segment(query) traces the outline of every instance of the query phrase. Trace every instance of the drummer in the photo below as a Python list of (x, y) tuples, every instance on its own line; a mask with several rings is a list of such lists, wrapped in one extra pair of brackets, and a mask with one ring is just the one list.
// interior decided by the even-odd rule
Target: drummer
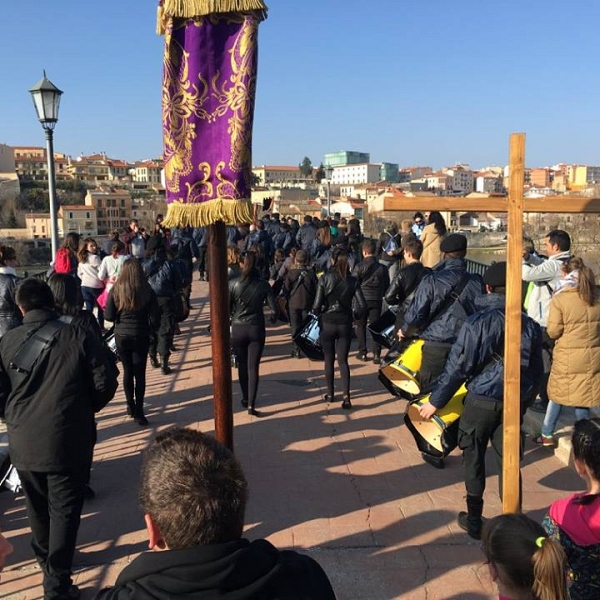
[(406, 236), (402, 241), (402, 246), (404, 261), (404, 265), (391, 283), (385, 294), (384, 298), (386, 303), (391, 306), (398, 306), (396, 317), (395, 332), (397, 333), (404, 323), (404, 315), (410, 304), (419, 283), (427, 273), (431, 272), (431, 269), (424, 267), (420, 261), (423, 250), (423, 245), (421, 241), (415, 237), (411, 236)]
[[(404, 323), (398, 333), (399, 340), (417, 336), (423, 339), (422, 359), (419, 377), (421, 392), (425, 394), (431, 391), (432, 385), (442, 371), (451, 346), (456, 340), (459, 331), (465, 319), (476, 311), (474, 300), (485, 293), (483, 281), (480, 275), (467, 273), (466, 266), (467, 238), (460, 234), (451, 234), (442, 240), (440, 247), (444, 258), (420, 282), (410, 305), (404, 316)], [(422, 454), (423, 459), (436, 468), (444, 468), (443, 459), (434, 458), (426, 454)]]
[[(481, 539), (483, 496), (486, 481), (485, 468), (485, 453), (489, 441), (499, 470), (500, 492), (502, 496), (502, 428), (504, 381), (504, 350), (506, 262), (498, 262), (488, 268), (483, 277), (487, 294), (476, 301), (478, 311), (467, 319), (451, 349), (442, 372), (431, 393), (430, 402), (418, 408), (422, 417), (428, 419), (447, 404), (465, 380), (468, 391), (459, 424), (458, 445), (463, 451), (467, 497), (467, 512), (459, 512), (458, 523), (473, 539)], [(528, 400), (536, 394), (543, 374), (541, 329), (537, 323), (522, 312), (521, 359), (521, 416)]]

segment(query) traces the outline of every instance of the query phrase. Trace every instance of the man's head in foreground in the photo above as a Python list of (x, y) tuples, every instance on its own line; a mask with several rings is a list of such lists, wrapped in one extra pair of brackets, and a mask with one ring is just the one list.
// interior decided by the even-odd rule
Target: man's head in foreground
[(144, 511), (149, 538), (149, 548), (158, 550), (177, 549), (210, 544), (218, 544), (237, 540), (242, 536), (247, 495), (247, 483), (241, 468), (231, 451), (211, 437), (191, 429), (175, 428), (160, 434), (155, 438), (145, 454), (142, 468), (140, 498), (141, 506)]

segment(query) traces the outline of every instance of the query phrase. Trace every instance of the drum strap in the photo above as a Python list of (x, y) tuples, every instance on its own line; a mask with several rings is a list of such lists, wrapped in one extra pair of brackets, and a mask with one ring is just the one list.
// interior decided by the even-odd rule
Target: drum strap
[(302, 284), (304, 279), (307, 274), (307, 270), (303, 270), (297, 280), (293, 288), (290, 290), (289, 297), (290, 298), (295, 295), (295, 294), (298, 290)]
[(375, 262), (366, 272), (364, 277), (360, 279), (360, 286), (362, 287), (364, 286), (371, 281), (375, 275), (381, 263)]
[(469, 273), (465, 271), (461, 276), (461, 278), (455, 288), (452, 289), (449, 295), (433, 314), (430, 318), (427, 326), (440, 318), (445, 312), (451, 308), (456, 301), (460, 301), (460, 297), (463, 291), (470, 279)]

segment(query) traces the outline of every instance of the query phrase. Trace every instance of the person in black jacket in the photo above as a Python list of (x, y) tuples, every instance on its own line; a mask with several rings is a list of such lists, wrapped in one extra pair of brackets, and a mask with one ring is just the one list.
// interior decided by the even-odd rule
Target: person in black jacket
[(296, 237), (296, 244), (298, 248), (306, 251), (310, 254), (313, 241), (316, 235), (317, 230), (310, 215), (305, 215), (303, 225), (298, 230)]
[[(368, 361), (366, 337), (367, 324), (371, 324), (381, 316), (383, 297), (389, 286), (389, 276), (387, 267), (378, 262), (375, 256), (376, 248), (376, 241), (367, 238), (362, 244), (362, 252), (363, 260), (355, 266), (353, 273), (359, 284), (367, 305), (367, 310), (356, 322), (356, 332), (358, 340), (358, 348), (357, 359), (364, 362)], [(373, 363), (380, 364), (381, 345), (373, 341)]]
[(258, 417), (262, 416), (255, 408), (259, 379), (259, 366), (264, 348), (266, 335), (264, 313), (264, 304), (266, 299), (271, 310), (271, 323), (276, 321), (276, 306), (271, 286), (266, 280), (262, 279), (256, 269), (257, 257), (255, 252), (249, 251), (245, 256), (241, 276), (229, 281), (230, 307), (232, 330), (232, 347), (238, 359), (239, 369), (239, 381), (242, 392), (242, 406), (248, 407), (248, 414)]
[[(317, 279), (314, 269), (310, 268), (308, 264), (308, 255), (306, 251), (302, 250), (298, 250), (295, 255), (294, 260), (294, 267), (287, 271), (283, 284), (283, 291), (288, 300), (288, 311), (290, 320), (292, 340), (300, 329), (306, 319), (315, 299), (317, 284)], [(294, 342), (291, 357), (301, 358), (301, 352)]]
[(343, 251), (337, 251), (332, 257), (332, 266), (319, 280), (315, 300), (312, 311), (317, 316), (321, 315), (321, 334), (320, 338), (323, 349), (325, 361), (325, 373), (327, 392), (323, 399), (328, 402), (334, 402), (334, 363), (337, 353), (343, 395), (342, 404), (342, 409), (351, 409), (352, 405), (350, 397), (350, 373), (348, 358), (352, 336), (352, 325), (354, 318), (352, 302), (354, 298), (359, 313), (365, 313), (367, 305), (357, 280), (349, 274), (347, 253)]
[[(5, 413), (11, 459), (19, 475), (25, 497), (34, 553), (43, 573), (44, 599), (61, 600), (78, 597), (78, 589), (71, 584), (72, 565), (84, 496), (94, 446), (94, 414), (99, 411), (112, 399), (117, 388), (117, 371), (98, 339), (81, 328), (59, 322), (54, 306), (54, 297), (47, 284), (38, 279), (31, 278), (23, 281), (17, 289), (16, 302), (24, 314), (23, 324), (5, 334), (0, 341), (0, 407)], [(34, 332), (41, 336), (50, 328), (49, 341), (42, 347), (32, 344)]]
[[(171, 373), (169, 363), (175, 328), (175, 295), (180, 293), (182, 283), (180, 273), (171, 260), (167, 260), (167, 252), (165, 247), (161, 244), (153, 249), (149, 241), (147, 252), (154, 252), (153, 256), (145, 260), (142, 265), (149, 283), (156, 295), (160, 312), (160, 324), (157, 331), (152, 332), (150, 339), (149, 353), (151, 365), (156, 368), (161, 366), (163, 375)], [(160, 364), (157, 356), (157, 352), (160, 357)]]
[(267, 541), (260, 539), (251, 542), (242, 537), (248, 491), (248, 485), (241, 467), (232, 452), (213, 438), (196, 430), (177, 428), (159, 434), (145, 453), (141, 474), (140, 497), (151, 552), (144, 552), (123, 569), (113, 587), (106, 588), (99, 593), (96, 600), (165, 600), (169, 598), (215, 598), (229, 600), (335, 600), (335, 595), (326, 574), (315, 560), (294, 551), (280, 551)]
[(0, 339), (5, 332), (18, 326), (22, 323), (22, 316), (15, 302), (15, 290), (19, 279), (16, 273), (15, 268), (17, 261), (16, 253), (14, 248), (0, 245)]
[(151, 331), (156, 329), (160, 320), (160, 312), (156, 296), (145, 276), (141, 263), (136, 259), (132, 258), (125, 261), (119, 278), (111, 290), (107, 302), (106, 309), (107, 319), (114, 323), (114, 331), (117, 348), (123, 367), (123, 387), (126, 400), (128, 416), (132, 417), (138, 425), (143, 426), (148, 424), (144, 411), (144, 402), (146, 383), (146, 369)]
[[(490, 442), (498, 469), (500, 493), (502, 497), (503, 418), (504, 380), (504, 336), (506, 324), (505, 307), (506, 263), (498, 262), (488, 268), (483, 277), (488, 294), (475, 299), (478, 311), (469, 317), (462, 327), (432, 392), (429, 403), (423, 405), (419, 410), (422, 417), (428, 419), (447, 404), (462, 384), (466, 381), (467, 393), (459, 426), (458, 445), (463, 451), (465, 474), (467, 512), (459, 512), (458, 523), (473, 539), (480, 539), (482, 526), (483, 495), (486, 483), (485, 458), (488, 443)], [(522, 312), (520, 373), (521, 393), (521, 420), (529, 401), (535, 398), (543, 373), (542, 350), (542, 332), (540, 326)]]
[(418, 285), (425, 275), (429, 273), (430, 269), (423, 266), (420, 260), (423, 248), (422, 242), (413, 236), (408, 236), (402, 240), (402, 246), (404, 261), (404, 265), (391, 283), (385, 294), (384, 299), (388, 305), (398, 307), (396, 314), (395, 330), (396, 334), (402, 327), (404, 323), (404, 315), (411, 302)]

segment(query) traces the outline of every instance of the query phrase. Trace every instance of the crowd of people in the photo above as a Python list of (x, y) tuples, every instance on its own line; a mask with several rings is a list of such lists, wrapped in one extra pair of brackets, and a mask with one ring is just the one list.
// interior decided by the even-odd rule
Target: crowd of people
[[(266, 340), (265, 306), (269, 321), (288, 320), (291, 357), (302, 358), (299, 336), (310, 318), (318, 320), (325, 378), (324, 401), (353, 409), (350, 358), (352, 342), (357, 339), (356, 361), (372, 361), (377, 367), (396, 360), (415, 339), (422, 343), (418, 381), (420, 393), (430, 398), (417, 409), (424, 420), (432, 419), (466, 385), (456, 444), (463, 452), (467, 510), (458, 514), (458, 525), (474, 539), (481, 540), (492, 578), (505, 598), (590, 598), (600, 595), (600, 583), (593, 565), (600, 548), (600, 424), (588, 408), (600, 405), (600, 304), (593, 274), (580, 257), (571, 256), (568, 233), (552, 229), (545, 238), (545, 255), (536, 253), (529, 239), (523, 250), (523, 310), (521, 328), (521, 417), (528, 408), (545, 411), (544, 425), (534, 442), (552, 447), (562, 406), (574, 406), (577, 421), (573, 438), (576, 470), (586, 482), (587, 492), (553, 504), (542, 526), (523, 516), (507, 515), (486, 521), (483, 516), (488, 444), (502, 474), (506, 262), (493, 263), (482, 276), (467, 271), (467, 237), (448, 231), (441, 213), (433, 211), (387, 225), (376, 239), (364, 238), (357, 219), (304, 217), (303, 223), (269, 214), (247, 226), (227, 227), (227, 253), (232, 350), (241, 390), (241, 405), (255, 418), (263, 415), (258, 409), (260, 364)], [(96, 240), (69, 233), (57, 253), (47, 284), (38, 279), (17, 280), (15, 250), (0, 246), (0, 415), (6, 420), (12, 461), (20, 474), (33, 536), (33, 550), (44, 572), (45, 597), (51, 600), (78, 597), (71, 580), (71, 564), (83, 501), (91, 492), (89, 476), (95, 435), (94, 415), (115, 395), (118, 370), (104, 341), (114, 334), (128, 415), (140, 426), (149, 425), (144, 406), (147, 362), (169, 376), (176, 331), (189, 311), (192, 280), (208, 281), (209, 254), (206, 228), (166, 229), (159, 218), (151, 235), (141, 230), (135, 220), (100, 246)], [(173, 553), (140, 557), (102, 598), (164, 597), (165, 586), (181, 590), (206, 585), (204, 561), (220, 555), (225, 569), (235, 569), (247, 593), (235, 597), (293, 598), (279, 591), (297, 579), (307, 598), (334, 598), (331, 587), (320, 567), (304, 557), (241, 539), (246, 492), (240, 467), (224, 448), (201, 434), (180, 430), (159, 436), (149, 450), (142, 475), (142, 501), (151, 548)], [(392, 306), (395, 321), (393, 349), (384, 357), (380, 339), (366, 332)], [(39, 432), (41, 409), (51, 413), (57, 435)], [(249, 572), (238, 557), (248, 553), (267, 570)], [(210, 483), (211, 460), (227, 466), (218, 483)], [(216, 494), (220, 497), (206, 501), (218, 514), (198, 505), (196, 495)], [(423, 453), (423, 459), (435, 468), (444, 468), (444, 458)], [(225, 572), (210, 579), (217, 591)], [(153, 483), (160, 476), (162, 492), (157, 498)], [(48, 507), (59, 502), (64, 510), (48, 514)], [(68, 348), (69, 360), (59, 361), (61, 348)], [(144, 596), (135, 591), (150, 586), (156, 591)], [(172, 504), (182, 505), (178, 514), (166, 509)], [(191, 530), (191, 537), (181, 538), (181, 529)], [(76, 404), (75, 393), (87, 402)]]

